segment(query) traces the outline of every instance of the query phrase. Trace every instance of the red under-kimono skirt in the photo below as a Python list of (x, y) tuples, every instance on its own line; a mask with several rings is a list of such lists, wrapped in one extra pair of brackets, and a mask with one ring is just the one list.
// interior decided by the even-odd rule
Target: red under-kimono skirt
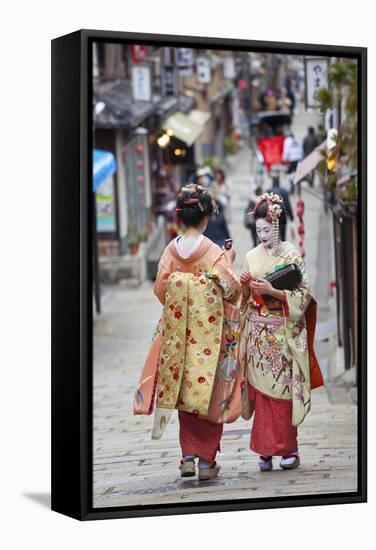
[(182, 456), (196, 456), (208, 462), (214, 462), (217, 451), (220, 451), (220, 442), (223, 431), (223, 423), (215, 423), (203, 419), (191, 413), (180, 411), (178, 414), (180, 426), (179, 436), (182, 452)]
[(249, 397), (254, 403), (254, 411), (250, 445), (251, 450), (263, 456), (286, 456), (291, 453), (298, 450), (297, 435), (297, 428), (292, 425), (292, 401), (273, 398), (265, 395), (249, 385)]

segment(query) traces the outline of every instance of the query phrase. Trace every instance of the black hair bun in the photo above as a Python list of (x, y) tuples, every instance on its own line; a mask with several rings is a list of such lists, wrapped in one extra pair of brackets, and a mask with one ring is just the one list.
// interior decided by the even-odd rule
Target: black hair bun
[(210, 193), (204, 187), (194, 184), (189, 184), (184, 186), (177, 198), (177, 205), (176, 209), (178, 218), (183, 222), (186, 227), (195, 227), (199, 226), (203, 219), (207, 216), (209, 217), (213, 214), (214, 208), (213, 200)]

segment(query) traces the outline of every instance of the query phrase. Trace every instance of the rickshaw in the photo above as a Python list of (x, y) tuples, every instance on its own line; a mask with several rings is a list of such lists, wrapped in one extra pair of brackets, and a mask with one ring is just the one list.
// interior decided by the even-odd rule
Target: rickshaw
[(257, 163), (256, 167), (252, 166), (252, 172), (256, 173), (256, 186), (262, 186), (265, 173), (269, 173), (270, 169), (272, 168), (284, 173), (286, 169), (282, 160), (284, 141), (288, 132), (291, 122), (291, 118), (290, 114), (279, 111), (260, 111), (251, 118), (251, 146)]

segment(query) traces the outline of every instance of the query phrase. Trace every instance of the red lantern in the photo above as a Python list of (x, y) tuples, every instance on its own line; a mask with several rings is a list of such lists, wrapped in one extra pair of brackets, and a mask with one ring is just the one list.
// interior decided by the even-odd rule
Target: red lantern
[(303, 236), (305, 234), (304, 223), (301, 221), (300, 221), (297, 228), (297, 231), (300, 236)]
[(304, 212), (305, 206), (304, 201), (300, 200), (297, 203), (297, 209), (301, 209), (302, 210), (302, 214), (304, 214)]
[(131, 53), (132, 59), (135, 63), (144, 61), (146, 59), (148, 51), (148, 47), (144, 45), (132, 45), (131, 48)]
[(304, 208), (300, 207), (298, 207), (296, 213), (298, 218), (302, 219), (304, 212)]
[(144, 176), (142, 175), (138, 175), (136, 179), (137, 179), (137, 183), (143, 183), (144, 181)]
[(306, 255), (304, 248), (302, 248), (301, 251), (301, 256), (303, 259)]
[(304, 242), (302, 238), (300, 238), (298, 242), (298, 246), (301, 248), (303, 246), (303, 242)]
[(139, 155), (143, 153), (144, 151), (144, 146), (141, 144), (137, 144), (134, 149), (137, 154)]
[(145, 168), (144, 167), (144, 162), (142, 160), (138, 160), (136, 163), (136, 167), (139, 169)]

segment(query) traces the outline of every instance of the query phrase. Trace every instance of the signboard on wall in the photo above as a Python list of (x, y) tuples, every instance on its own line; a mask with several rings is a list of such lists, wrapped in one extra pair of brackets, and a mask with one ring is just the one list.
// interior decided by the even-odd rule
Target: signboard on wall
[(193, 74), (194, 56), (194, 52), (192, 48), (176, 48), (176, 64), (179, 69), (179, 75), (184, 77), (185, 76), (189, 76)]
[(162, 90), (163, 96), (178, 96), (178, 79), (177, 70), (175, 66), (171, 65), (164, 65), (162, 69)]
[(134, 101), (140, 101), (151, 102), (152, 98), (152, 86), (151, 69), (150, 65), (142, 64), (144, 65), (137, 65), (132, 67), (132, 95)]
[(211, 59), (208, 57), (201, 56), (196, 58), (196, 76), (197, 82), (204, 84), (209, 84), (211, 81)]
[(327, 75), (328, 71), (329, 62), (328, 58), (305, 58), (305, 75), (306, 97), (306, 107), (318, 107), (318, 102), (315, 98), (315, 93), (321, 89), (327, 87), (328, 83)]
[(111, 175), (99, 185), (96, 191), (96, 208), (97, 230), (100, 233), (114, 233), (116, 230), (116, 212), (114, 190), (114, 177)]

